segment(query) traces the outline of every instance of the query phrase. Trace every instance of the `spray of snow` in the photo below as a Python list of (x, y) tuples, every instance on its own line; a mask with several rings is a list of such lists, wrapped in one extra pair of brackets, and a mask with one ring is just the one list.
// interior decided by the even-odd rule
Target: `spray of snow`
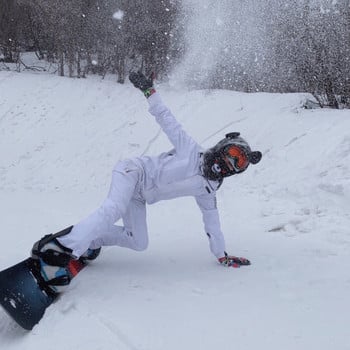
[(175, 83), (179, 85), (179, 82), (186, 83), (189, 77), (194, 76), (202, 80), (208, 77), (213, 69), (221, 48), (222, 40), (224, 36), (224, 25), (225, 17), (223, 1), (219, 3), (211, 0), (185, 0), (183, 9), (184, 13), (183, 17), (186, 22), (186, 43), (187, 51), (184, 58), (174, 74), (177, 78)]
[(117, 20), (121, 20), (119, 21), (123, 20), (124, 15), (124, 11), (120, 10), (116, 11), (113, 15), (113, 18)]
[(188, 86), (207, 86), (206, 82), (213, 78), (217, 69), (229, 59), (243, 64), (247, 59), (258, 55), (255, 53), (263, 51), (263, 46), (264, 32), (260, 16), (263, 6), (261, 3), (234, 3), (230, 0), (214, 1), (216, 0), (185, 0), (183, 4), (183, 15), (181, 19), (184, 23), (186, 34), (186, 50), (185, 57), (174, 71), (172, 82), (177, 85), (182, 83)]

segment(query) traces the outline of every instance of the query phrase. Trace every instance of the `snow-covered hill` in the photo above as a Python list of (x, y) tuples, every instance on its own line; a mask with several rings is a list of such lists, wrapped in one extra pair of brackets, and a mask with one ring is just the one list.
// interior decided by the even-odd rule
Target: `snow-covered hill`
[[(163, 202), (148, 207), (150, 246), (146, 252), (140, 253), (116, 247), (106, 248), (98, 260), (74, 280), (69, 289), (47, 312), (42, 322), (29, 333), (22, 331), (0, 308), (0, 330), (1, 346), (7, 349), (68, 349), (100, 350), (118, 349), (147, 350), (212, 349), (233, 348), (241, 350), (266, 349), (303, 350), (350, 349), (348, 331), (350, 319), (350, 279), (348, 274), (350, 242), (350, 111), (306, 110), (301, 108), (305, 94), (246, 94), (227, 91), (186, 91), (159, 85), (158, 90), (186, 130), (205, 147), (213, 145), (228, 131), (240, 131), (254, 149), (260, 149), (264, 154), (262, 162), (238, 176), (227, 179), (218, 193), (218, 203), (229, 253), (251, 258), (252, 266), (239, 269), (225, 269), (218, 265), (210, 253), (198, 210), (192, 197)], [(147, 103), (141, 93), (129, 85), (121, 86), (112, 81), (66, 79), (50, 75), (0, 72), (0, 247), (0, 270), (26, 257), (33, 242), (44, 234), (57, 231), (80, 220), (99, 204), (108, 190), (111, 168), (119, 159), (144, 154), (156, 154), (170, 148), (170, 144), (147, 111)]]

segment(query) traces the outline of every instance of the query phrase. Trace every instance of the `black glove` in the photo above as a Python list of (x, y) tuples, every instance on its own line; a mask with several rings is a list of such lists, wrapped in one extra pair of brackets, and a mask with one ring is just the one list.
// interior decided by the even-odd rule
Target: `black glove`
[(144, 92), (147, 90), (152, 88), (153, 86), (153, 81), (151, 77), (150, 78), (146, 78), (146, 77), (142, 72), (138, 71), (139, 72), (131, 72), (129, 75), (129, 79), (134, 86)]

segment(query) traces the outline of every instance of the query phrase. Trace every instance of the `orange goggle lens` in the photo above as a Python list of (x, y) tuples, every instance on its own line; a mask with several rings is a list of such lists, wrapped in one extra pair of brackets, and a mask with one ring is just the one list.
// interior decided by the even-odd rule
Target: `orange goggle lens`
[(233, 165), (236, 170), (244, 170), (249, 164), (249, 160), (246, 154), (243, 150), (236, 146), (231, 146), (227, 148), (226, 153), (229, 159), (231, 164)]

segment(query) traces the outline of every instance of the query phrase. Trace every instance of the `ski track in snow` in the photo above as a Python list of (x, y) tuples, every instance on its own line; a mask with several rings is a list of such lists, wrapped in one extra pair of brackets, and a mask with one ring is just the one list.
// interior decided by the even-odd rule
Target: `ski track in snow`
[(128, 337), (121, 331), (119, 327), (116, 326), (115, 322), (109, 320), (104, 317), (99, 317), (98, 319), (106, 328), (110, 330), (110, 332), (118, 338), (128, 349), (133, 350), (139, 350), (139, 348), (134, 345), (131, 341), (129, 337)]
[(146, 155), (148, 151), (149, 151), (151, 147), (156, 141), (159, 137), (162, 131), (160, 127), (158, 131), (156, 134), (153, 138), (151, 138), (143, 152), (141, 153), (141, 157), (142, 156)]
[(203, 144), (214, 137), (215, 136), (219, 134), (220, 134), (222, 138), (222, 135), (223, 131), (235, 124), (237, 124), (243, 121), (248, 118), (242, 118), (231, 122), (220, 128), (215, 132), (212, 134), (208, 136), (203, 140), (199, 143), (202, 145)]
[[(300, 106), (305, 97), (301, 94), (248, 94), (225, 91), (173, 91), (161, 85), (158, 89), (186, 131), (205, 147), (210, 147), (231, 131), (240, 131), (253, 148), (263, 151), (263, 160), (240, 175), (226, 180), (218, 193), (218, 204), (229, 253), (248, 257), (253, 262), (249, 268), (224, 269), (211, 257), (198, 209), (192, 197), (163, 202), (148, 207), (150, 246), (146, 252), (140, 253), (114, 247), (104, 249), (100, 258), (73, 281), (68, 291), (48, 309), (42, 321), (29, 334), (18, 326), (0, 309), (0, 344), (9, 350), (27, 349), (142, 350), (175, 350), (199, 347), (203, 350), (231, 346), (241, 350), (261, 349), (308, 350), (350, 350), (348, 331), (350, 319), (350, 279), (348, 274), (350, 243), (350, 165), (349, 111), (303, 110)], [(42, 74), (0, 72), (0, 202), (2, 230), (0, 245), (5, 248), (0, 256), (0, 267), (5, 268), (26, 257), (33, 243), (44, 234), (55, 232), (76, 222), (96, 208), (107, 193), (112, 169), (119, 159), (168, 151), (171, 145), (147, 111), (147, 103), (140, 92), (129, 85), (121, 86), (109, 81), (68, 79)]]

